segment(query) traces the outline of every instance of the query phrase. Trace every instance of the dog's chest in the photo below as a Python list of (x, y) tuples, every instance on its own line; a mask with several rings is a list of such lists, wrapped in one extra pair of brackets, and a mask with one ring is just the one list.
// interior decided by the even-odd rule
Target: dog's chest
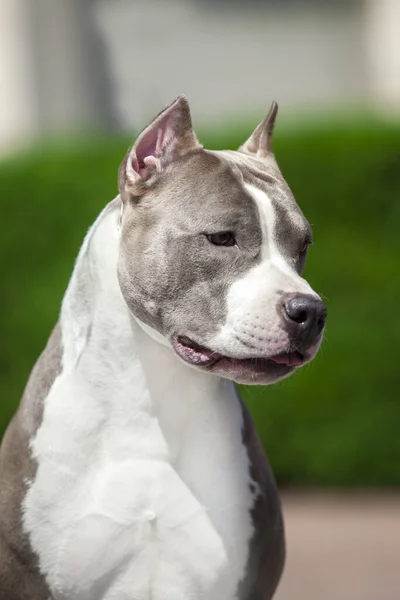
[[(32, 446), (38, 463), (37, 475), (27, 494), (24, 507), (24, 524), (55, 600), (122, 600), (126, 599), (157, 600), (234, 600), (240, 580), (245, 576), (249, 543), (254, 531), (250, 515), (255, 495), (251, 492), (248, 457), (241, 439), (242, 418), (240, 405), (227, 388), (220, 388), (218, 398), (186, 398), (186, 406), (167, 396), (157, 415), (149, 404), (147, 388), (136, 371), (132, 376), (142, 396), (132, 401), (130, 376), (119, 382), (118, 392), (109, 387), (98, 390), (78, 376), (59, 378), (48, 397), (42, 425)], [(84, 409), (72, 410), (65, 396), (77, 398)], [(110, 406), (109, 395), (114, 395)]]

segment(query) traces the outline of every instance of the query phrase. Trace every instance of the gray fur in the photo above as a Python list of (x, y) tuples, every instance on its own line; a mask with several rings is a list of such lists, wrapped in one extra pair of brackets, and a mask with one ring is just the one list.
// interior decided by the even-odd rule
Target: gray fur
[(43, 402), (61, 368), (61, 343), (60, 326), (56, 325), (45, 349), (38, 360), (31, 374), (19, 408), (7, 430), (0, 448), (0, 600), (48, 600), (50, 595), (44, 580), (38, 569), (37, 560), (30, 547), (29, 541), (22, 530), (21, 505), (29, 483), (35, 476), (36, 466), (31, 457), (29, 444), (41, 423), (43, 408)]

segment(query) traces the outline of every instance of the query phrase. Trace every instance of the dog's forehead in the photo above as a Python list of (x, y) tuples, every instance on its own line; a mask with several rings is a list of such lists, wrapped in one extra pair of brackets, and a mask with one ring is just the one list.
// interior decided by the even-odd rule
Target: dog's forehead
[[(283, 177), (273, 157), (262, 161), (240, 152), (232, 151), (208, 151), (201, 150), (185, 160), (175, 162), (158, 189), (166, 217), (173, 220), (189, 219), (191, 226), (209, 225), (225, 227), (240, 227), (253, 230), (262, 228), (264, 219), (269, 219), (269, 232), (274, 238), (282, 254), (293, 255), (309, 232), (309, 226)], [(251, 187), (261, 192), (256, 199), (251, 192)]]
[(243, 186), (243, 177), (240, 170), (234, 164), (215, 153), (202, 150), (195, 153), (182, 162), (178, 161), (171, 166), (173, 170), (165, 180), (165, 186), (163, 193), (174, 199), (180, 199), (200, 207), (205, 205), (216, 209), (220, 207), (224, 209), (230, 208), (234, 209), (243, 205), (251, 206), (251, 199)]
[(226, 160), (209, 152), (202, 150), (182, 160), (174, 161), (158, 184), (152, 197), (156, 199), (156, 209), (162, 216), (163, 223), (174, 223), (178, 229), (196, 232), (209, 229), (214, 230), (230, 228), (241, 228), (253, 233), (260, 226), (258, 210), (251, 195), (246, 189), (240, 170)]

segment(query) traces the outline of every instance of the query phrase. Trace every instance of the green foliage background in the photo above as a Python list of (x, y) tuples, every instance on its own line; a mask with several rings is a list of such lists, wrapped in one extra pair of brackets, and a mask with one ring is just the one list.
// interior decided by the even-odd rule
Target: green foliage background
[[(400, 205), (400, 129), (377, 122), (352, 123), (347, 120), (282, 131), (276, 135), (275, 150), (281, 168), (314, 230), (314, 244), (309, 254), (306, 278), (325, 297), (329, 311), (326, 339), (316, 360), (288, 380), (269, 388), (249, 388), (242, 390), (252, 412), (280, 483), (343, 485), (400, 485), (400, 378), (397, 351), (400, 329), (399, 293)], [(77, 252), (86, 230), (103, 206), (116, 195), (116, 172), (129, 140), (98, 139), (84, 142), (78, 140), (72, 145), (54, 144), (0, 164), (1, 235), (0, 240), (0, 436), (17, 405), (30, 370), (57, 319), (60, 304)], [(235, 125), (199, 137), (210, 148), (236, 148), (252, 129)]]

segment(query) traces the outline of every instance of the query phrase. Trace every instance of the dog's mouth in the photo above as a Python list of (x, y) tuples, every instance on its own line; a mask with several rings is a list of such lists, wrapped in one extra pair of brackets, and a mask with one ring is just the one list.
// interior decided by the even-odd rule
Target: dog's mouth
[(227, 376), (231, 375), (235, 379), (235, 373), (238, 373), (240, 379), (257, 379), (264, 374), (270, 375), (275, 378), (280, 378), (292, 372), (294, 368), (301, 366), (307, 361), (306, 357), (297, 351), (291, 351), (283, 352), (267, 357), (237, 358), (223, 355), (197, 343), (186, 336), (182, 335), (177, 335), (173, 341), (173, 348), (180, 358), (191, 365), (209, 370), (214, 370)]
[(202, 367), (211, 366), (215, 364), (223, 358), (223, 355), (213, 351), (210, 349), (198, 344), (186, 336), (180, 335), (174, 339), (173, 346), (176, 352), (184, 361), (196, 366)]

